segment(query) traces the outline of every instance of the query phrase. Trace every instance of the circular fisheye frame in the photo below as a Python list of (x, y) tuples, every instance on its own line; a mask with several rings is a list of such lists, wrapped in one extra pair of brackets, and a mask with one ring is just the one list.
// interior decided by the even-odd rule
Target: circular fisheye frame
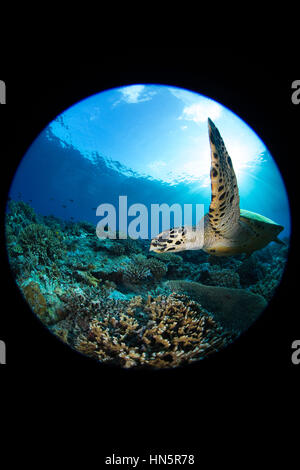
[(161, 85), (137, 84), (101, 92), (75, 104), (52, 121), (36, 139), (25, 154), (12, 181), (6, 210), (6, 241), (10, 266), (22, 295), (40, 320), (51, 332), (75, 350), (98, 361), (123, 367), (172, 368), (201, 360), (229, 345), (252, 325), (266, 307), (280, 282), (287, 259), (290, 231), (290, 213), (287, 195), (279, 170), (264, 143), (244, 121), (222, 105), (204, 96), (184, 89)]

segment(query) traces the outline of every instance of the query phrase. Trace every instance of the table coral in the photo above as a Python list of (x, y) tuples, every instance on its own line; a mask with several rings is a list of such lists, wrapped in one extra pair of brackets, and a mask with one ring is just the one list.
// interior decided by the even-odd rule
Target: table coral
[(172, 292), (182, 293), (191, 297), (212, 313), (214, 317), (224, 328), (235, 331), (245, 331), (257, 318), (267, 306), (265, 299), (260, 295), (249, 292), (243, 289), (231, 288), (205, 285), (197, 282), (180, 280), (167, 281), (165, 284)]

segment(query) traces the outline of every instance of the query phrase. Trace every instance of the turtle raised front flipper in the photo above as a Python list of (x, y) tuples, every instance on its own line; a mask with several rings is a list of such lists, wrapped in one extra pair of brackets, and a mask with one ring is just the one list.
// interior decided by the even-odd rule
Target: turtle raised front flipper
[(239, 203), (239, 192), (236, 178), (231, 159), (227, 151), (220, 133), (212, 121), (208, 118), (209, 137), (211, 152), (211, 168), (210, 172), (211, 182), (211, 199), (209, 211), (198, 223), (197, 228), (185, 226), (164, 231), (151, 241), (150, 251), (160, 252), (190, 250), (197, 250), (201, 249), (216, 256), (229, 256), (242, 253), (249, 255), (254, 251), (262, 248), (272, 241), (282, 243), (276, 236), (283, 230), (282, 226), (259, 214), (244, 210), (240, 210)]
[(208, 216), (211, 228), (216, 234), (220, 234), (229, 239), (233, 233), (236, 232), (240, 217), (239, 196), (239, 192), (236, 177), (231, 159), (227, 151), (222, 138), (218, 130), (212, 121), (208, 118), (209, 137), (211, 152), (211, 167), (210, 171), (211, 185), (211, 199)]

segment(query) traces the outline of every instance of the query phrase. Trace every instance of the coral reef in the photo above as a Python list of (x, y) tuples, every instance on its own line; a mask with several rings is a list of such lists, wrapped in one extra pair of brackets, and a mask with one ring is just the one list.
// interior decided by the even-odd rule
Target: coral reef
[(8, 204), (8, 211), (6, 219), (6, 224), (12, 226), (14, 233), (18, 233), (21, 227), (28, 223), (37, 223), (37, 216), (33, 208), (28, 204), (20, 200), (21, 201), (10, 200)]
[(133, 284), (137, 284), (142, 282), (151, 276), (151, 272), (148, 265), (146, 257), (142, 255), (135, 255), (134, 259), (133, 259), (123, 267), (123, 279), (126, 283)]
[(157, 259), (152, 257), (148, 258), (141, 254), (136, 254), (132, 256), (131, 261), (124, 266), (122, 270), (123, 272), (123, 278), (125, 282), (135, 284), (140, 283), (144, 281), (148, 278), (152, 276), (155, 280), (159, 280), (165, 275), (168, 270), (167, 266), (161, 261)]
[(207, 285), (218, 286), (229, 287), (238, 288), (240, 287), (240, 283), (239, 274), (236, 272), (234, 272), (229, 269), (223, 269), (219, 270), (212, 270), (210, 273), (210, 281)]
[[(55, 331), (61, 339), (67, 342), (80, 352), (104, 362), (120, 365), (126, 368), (130, 367), (147, 366), (160, 368), (165, 367), (173, 367), (199, 360), (229, 344), (234, 338), (234, 334), (224, 331), (200, 305), (183, 296), (173, 294), (167, 297), (161, 296), (153, 298), (149, 295), (146, 301), (140, 296), (136, 296), (129, 301), (108, 301), (104, 303), (101, 299), (94, 301), (79, 294), (70, 297), (68, 307), (70, 314), (66, 319), (56, 324)], [(74, 336), (67, 335), (68, 331), (72, 331)]]
[(281, 258), (275, 259), (273, 264), (265, 266), (265, 272), (264, 277), (254, 284), (249, 287), (249, 291), (258, 294), (262, 295), (268, 302), (272, 298), (279, 284), (283, 274), (285, 266), (285, 261)]
[(28, 284), (23, 286), (22, 289), (25, 298), (32, 309), (40, 318), (43, 322), (48, 323), (47, 318), (47, 304), (45, 298), (41, 292), (39, 285), (35, 282), (32, 281)]
[(169, 253), (165, 252), (166, 253), (156, 253), (155, 256), (163, 261), (168, 263), (169, 266), (177, 266), (177, 265), (182, 263), (183, 261), (182, 257), (173, 253)]
[(154, 279), (159, 280), (167, 274), (168, 268), (166, 264), (159, 260), (154, 258), (149, 258), (146, 263), (151, 273), (154, 278)]
[(194, 281), (199, 281), (205, 284), (213, 286), (231, 287), (236, 288), (240, 288), (240, 281), (239, 274), (232, 270), (227, 268), (223, 269), (215, 265), (211, 266), (207, 263), (203, 263), (202, 269), (200, 270), (198, 275), (194, 277)]
[(26, 300), (33, 311), (45, 325), (53, 325), (64, 317), (63, 308), (63, 304), (59, 297), (63, 292), (55, 281), (49, 281), (46, 275), (39, 274), (38, 276), (32, 276), (27, 279), (18, 281), (20, 288)]
[(263, 277), (264, 273), (263, 265), (257, 262), (257, 257), (255, 253), (251, 257), (247, 259), (238, 266), (236, 271), (239, 276), (240, 283), (242, 287), (247, 287), (250, 283), (251, 285), (259, 281)]
[(28, 203), (11, 200), (8, 205), (5, 223), (6, 242), (9, 262), (13, 273), (25, 299), (39, 319), (55, 334), (73, 348), (101, 362), (107, 362), (126, 367), (173, 367), (198, 360), (223, 347), (251, 325), (264, 309), (279, 285), (287, 261), (288, 247), (273, 243), (246, 259), (243, 255), (228, 257), (213, 257), (201, 251), (189, 251), (179, 253), (149, 253), (149, 241), (127, 239), (119, 232), (113, 232), (114, 238), (97, 237), (95, 226), (89, 222), (64, 220), (52, 215), (38, 215)]
[(131, 254), (137, 254), (142, 252), (143, 250), (141, 243), (137, 240), (129, 238), (125, 239), (122, 239), (122, 243), (125, 248), (126, 253)]
[(46, 262), (47, 258), (54, 260), (62, 255), (63, 251), (63, 243), (62, 245), (63, 236), (59, 231), (55, 232), (44, 225), (40, 224), (30, 224), (21, 230), (18, 240), (19, 244), (23, 250), (24, 254), (32, 254), (37, 256), (39, 262)]

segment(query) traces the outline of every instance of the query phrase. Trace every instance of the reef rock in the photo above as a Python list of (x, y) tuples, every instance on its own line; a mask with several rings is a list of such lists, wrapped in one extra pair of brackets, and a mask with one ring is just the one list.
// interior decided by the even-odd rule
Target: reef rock
[(205, 285), (197, 282), (190, 281), (172, 280), (163, 284), (173, 292), (188, 295), (196, 301), (200, 303), (203, 308), (207, 309), (222, 326), (226, 329), (242, 332), (248, 329), (266, 307), (268, 302), (260, 295), (249, 292), (243, 289), (223, 287)]

